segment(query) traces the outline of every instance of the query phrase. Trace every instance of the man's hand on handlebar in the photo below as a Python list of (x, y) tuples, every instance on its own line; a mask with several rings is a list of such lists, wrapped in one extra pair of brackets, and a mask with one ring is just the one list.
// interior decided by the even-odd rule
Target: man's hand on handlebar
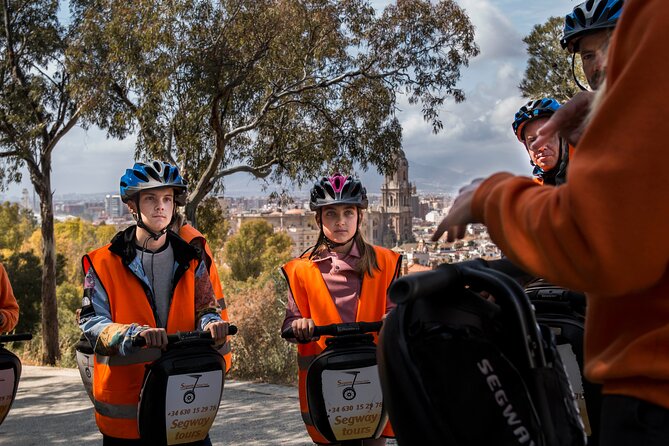
[(168, 340), (166, 330), (163, 328), (147, 328), (139, 333), (139, 337), (140, 336), (144, 338), (146, 342), (146, 347), (151, 348), (159, 348), (164, 350), (168, 344)]
[(206, 325), (205, 330), (210, 332), (213, 340), (214, 340), (214, 344), (218, 345), (223, 344), (226, 340), (226, 336), (228, 335), (229, 323), (224, 321), (213, 321)]
[(319, 339), (319, 337), (315, 337), (313, 336), (315, 324), (313, 319), (306, 318), (303, 318), (292, 321), (291, 326), (298, 342), (306, 342), (313, 341)]

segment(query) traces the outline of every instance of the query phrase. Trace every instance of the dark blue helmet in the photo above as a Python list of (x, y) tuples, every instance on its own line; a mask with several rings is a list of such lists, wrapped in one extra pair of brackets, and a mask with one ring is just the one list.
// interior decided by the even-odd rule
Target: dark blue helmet
[(588, 0), (574, 7), (572, 12), (565, 17), (565, 22), (563, 36), (560, 41), (563, 48), (568, 48), (571, 53), (576, 51), (574, 44), (576, 40), (584, 34), (592, 31), (610, 28), (614, 28), (621, 14), (624, 0)]
[(313, 187), (310, 194), (310, 210), (316, 210), (326, 205), (350, 204), (363, 209), (367, 208), (368, 202), (366, 190), (359, 181), (350, 176), (344, 176), (336, 172), (333, 176), (321, 178)]
[(542, 117), (551, 117), (560, 106), (560, 103), (556, 100), (552, 98), (544, 98), (539, 100), (530, 101), (526, 105), (522, 106), (516, 114), (512, 126), (513, 130), (519, 141), (524, 142), (524, 137), (523, 133), (525, 125), (532, 120)]
[(177, 167), (165, 162), (154, 160), (148, 163), (139, 162), (134, 164), (133, 169), (126, 169), (125, 173), (120, 180), (120, 194), (123, 202), (127, 203), (131, 199), (139, 192), (162, 187), (170, 187), (174, 188), (174, 200), (176, 204), (182, 206), (186, 204), (187, 185), (186, 181), (182, 178)]

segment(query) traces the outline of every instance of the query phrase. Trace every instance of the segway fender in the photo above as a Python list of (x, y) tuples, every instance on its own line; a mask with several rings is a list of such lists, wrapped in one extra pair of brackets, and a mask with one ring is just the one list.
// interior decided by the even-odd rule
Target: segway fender
[(17, 356), (4, 348), (0, 347), (0, 425), (4, 421), (15, 399), (21, 372), (21, 364)]

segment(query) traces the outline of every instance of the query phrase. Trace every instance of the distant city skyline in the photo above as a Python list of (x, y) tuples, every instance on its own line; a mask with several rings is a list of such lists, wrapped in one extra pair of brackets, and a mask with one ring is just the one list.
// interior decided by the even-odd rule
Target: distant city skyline
[[(400, 96), (398, 117), (403, 127), (403, 145), (409, 164), (411, 180), (423, 192), (453, 192), (472, 179), (503, 170), (518, 174), (529, 175), (531, 170), (526, 155), (510, 130), (513, 114), (525, 101), (517, 87), (521, 80), (526, 66), (527, 56), (522, 38), (528, 34), (534, 25), (543, 23), (551, 16), (565, 16), (578, 2), (571, 0), (535, 0), (531, 2), (516, 0), (457, 0), (459, 4), (467, 11), (476, 29), (475, 39), (482, 53), (470, 61), (470, 66), (461, 70), (462, 76), (458, 86), (466, 92), (467, 100), (459, 105), (448, 101), (440, 115), (445, 127), (439, 134), (432, 133), (431, 126), (422, 119), (419, 107), (410, 106)], [(114, 193), (118, 187), (118, 181), (124, 169), (130, 167), (134, 161), (134, 135), (122, 141), (107, 138), (104, 132), (94, 127), (86, 131), (76, 126), (61, 141), (53, 153), (52, 187), (55, 196), (76, 193)], [(246, 174), (236, 174), (226, 179), (226, 194), (233, 196), (262, 194), (262, 183), (252, 179)], [(33, 189), (25, 173), (23, 183), (10, 185), (7, 191), (0, 193), (6, 199), (20, 200), (23, 187)], [(383, 178), (373, 170), (369, 172), (358, 172), (370, 192), (379, 190)], [(377, 0), (370, 3), (380, 9), (390, 2)]]

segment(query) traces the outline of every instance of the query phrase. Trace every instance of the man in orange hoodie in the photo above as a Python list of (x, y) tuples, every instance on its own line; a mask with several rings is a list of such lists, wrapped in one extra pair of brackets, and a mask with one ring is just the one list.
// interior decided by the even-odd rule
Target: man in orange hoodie
[(12, 331), (15, 327), (18, 321), (19, 308), (12, 289), (10, 281), (4, 266), (0, 263), (0, 333)]
[[(669, 191), (664, 174), (658, 173), (667, 157), (664, 145), (665, 120), (669, 112), (669, 58), (663, 57), (669, 37), (669, 3), (665, 0), (627, 0), (609, 48), (606, 87), (599, 92), (599, 100), (578, 146), (578, 155), (571, 161), (568, 182), (557, 188), (540, 187), (528, 178), (499, 173), (464, 188), (436, 233), (435, 239), (447, 231), (449, 240), (463, 237), (467, 223), (482, 222), (486, 224), (493, 240), (511, 260), (536, 275), (567, 288), (584, 290), (588, 296), (585, 348), (587, 377), (603, 384), (604, 398), (602, 416), (601, 445), (669, 445), (669, 237), (664, 223), (669, 219)], [(545, 143), (546, 134), (534, 143)]]

